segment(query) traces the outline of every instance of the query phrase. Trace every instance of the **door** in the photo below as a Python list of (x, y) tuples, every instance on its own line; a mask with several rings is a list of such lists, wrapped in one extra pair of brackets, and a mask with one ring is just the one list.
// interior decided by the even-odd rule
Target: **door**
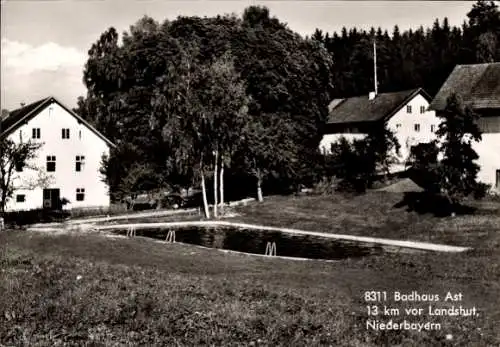
[(60, 209), (60, 189), (55, 188), (57, 189), (44, 189), (43, 192), (43, 208), (46, 209)]

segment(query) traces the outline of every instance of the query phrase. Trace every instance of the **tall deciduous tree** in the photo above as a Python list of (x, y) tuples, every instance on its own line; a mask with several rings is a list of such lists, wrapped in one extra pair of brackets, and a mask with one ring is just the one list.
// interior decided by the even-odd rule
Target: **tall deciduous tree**
[[(89, 92), (86, 98), (79, 100), (78, 112), (88, 119), (107, 135), (111, 134), (119, 148), (108, 158), (108, 169), (121, 161), (112, 156), (127, 152), (143, 164), (149, 164), (153, 170), (164, 173), (168, 180), (176, 180), (188, 184), (196, 177), (215, 168), (211, 163), (214, 151), (222, 163), (233, 171), (248, 172), (245, 165), (230, 165), (234, 160), (238, 142), (235, 121), (239, 122), (241, 117), (228, 116), (226, 109), (234, 113), (234, 106), (244, 97), (248, 102), (249, 122), (262, 129), (262, 124), (271, 124), (273, 129), (288, 147), (285, 151), (293, 153), (293, 157), (281, 159), (282, 167), (264, 167), (262, 162), (258, 168), (288, 182), (300, 182), (316, 171), (311, 167), (318, 152), (320, 129), (327, 114), (327, 106), (330, 100), (332, 60), (320, 42), (302, 38), (277, 19), (270, 17), (267, 8), (250, 7), (241, 19), (231, 16), (210, 18), (182, 17), (159, 24), (150, 18), (144, 17), (126, 33), (120, 44), (115, 29), (106, 31), (89, 52), (89, 58), (85, 70), (85, 80)], [(238, 83), (230, 79), (227, 85), (234, 85), (237, 91), (227, 87), (224, 97), (232, 96), (232, 104), (222, 100), (226, 107), (217, 106), (211, 99), (216, 91), (203, 85), (203, 80), (218, 79), (226, 73), (215, 73), (214, 64), (227, 55), (234, 57), (234, 68)], [(113, 179), (118, 185), (134, 163), (126, 160)], [(224, 80), (212, 85), (224, 85)]]
[[(281, 138), (286, 138), (285, 143), (294, 143), (293, 148), (294, 157), (281, 163), (288, 165), (275, 172), (281, 181), (297, 185), (315, 171), (311, 165), (311, 158), (319, 155), (320, 129), (327, 116), (327, 106), (331, 99), (332, 86), (331, 79), (333, 62), (323, 45), (316, 40), (307, 40), (294, 33), (276, 18), (270, 17), (268, 8), (251, 6), (245, 10), (239, 39), (233, 46), (233, 52), (236, 57), (236, 66), (247, 83), (247, 93), (251, 98), (249, 113), (253, 129), (259, 126), (258, 121), (274, 129), (273, 124), (286, 123), (287, 133), (277, 131)], [(259, 170), (264, 168), (259, 164)]]
[(85, 65), (83, 81), (87, 88), (87, 103), (83, 102), (79, 103), (83, 113), (87, 109), (87, 118), (101, 130), (111, 141), (115, 141), (118, 134), (118, 113), (114, 111), (116, 94), (120, 87), (124, 78), (123, 63), (121, 56), (121, 51), (118, 45), (118, 34), (115, 28), (111, 27), (100, 36), (99, 40), (94, 43), (88, 53), (89, 57)]
[(173, 156), (170, 162), (170, 166), (176, 167), (178, 171), (192, 174), (199, 177), (202, 189), (205, 218), (210, 217), (206, 192), (206, 173), (212, 152), (210, 127), (212, 115), (207, 112), (200, 103), (199, 86), (203, 69), (197, 63), (196, 58), (197, 47), (190, 46), (181, 51), (180, 59), (175, 67), (171, 66), (169, 70), (169, 78), (162, 79), (162, 85), (158, 100), (157, 108), (161, 108), (168, 111), (168, 118), (163, 129), (163, 135), (166, 145), (171, 149)]
[(243, 130), (243, 140), (240, 145), (236, 154), (239, 168), (248, 173), (255, 178), (257, 197), (258, 201), (263, 201), (262, 183), (273, 173), (284, 177), (293, 175), (293, 168), (297, 160), (297, 147), (293, 141), (293, 127), (280, 114), (274, 115), (263, 114), (261, 117), (251, 115)]
[[(217, 216), (217, 207), (218, 197), (217, 185), (219, 178), (217, 174), (219, 167), (221, 171), (220, 184), (223, 188), (223, 167), (231, 162), (234, 152), (241, 142), (241, 134), (247, 120), (248, 102), (248, 97), (246, 96), (244, 83), (235, 69), (230, 55), (226, 54), (211, 64), (201, 72), (197, 88), (198, 100), (203, 113), (208, 120), (205, 135), (207, 139), (206, 145), (210, 147), (214, 154), (213, 168), (214, 172), (214, 215)], [(223, 189), (221, 189), (221, 200), (223, 200)]]

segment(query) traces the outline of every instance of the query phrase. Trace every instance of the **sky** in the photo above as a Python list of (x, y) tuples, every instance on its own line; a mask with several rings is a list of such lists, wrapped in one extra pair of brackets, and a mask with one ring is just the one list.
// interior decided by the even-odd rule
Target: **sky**
[(21, 102), (29, 103), (51, 95), (70, 107), (76, 106), (77, 97), (86, 94), (86, 89), (82, 82), (83, 70), (89, 48), (107, 28), (113, 26), (121, 33), (146, 14), (159, 21), (175, 19), (179, 15), (213, 16), (219, 14), (234, 13), (240, 15), (248, 5), (263, 5), (269, 7), (271, 15), (287, 23), (291, 29), (303, 35), (311, 35), (316, 28), (331, 33), (338, 31), (344, 26), (368, 29), (372, 26), (390, 30), (397, 24), (402, 31), (411, 28), (430, 27), (436, 18), (448, 17), (450, 25), (461, 25), (474, 2), (462, 1), (276, 1), (203, 0), (191, 1), (148, 0), (1, 0), (1, 107), (10, 110), (20, 107)]

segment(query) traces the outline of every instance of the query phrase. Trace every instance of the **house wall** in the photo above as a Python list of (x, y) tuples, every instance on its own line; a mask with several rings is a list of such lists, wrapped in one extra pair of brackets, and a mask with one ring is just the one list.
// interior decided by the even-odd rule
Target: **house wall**
[(482, 133), (500, 133), (500, 116), (482, 116), (478, 119), (477, 123)]
[[(420, 94), (414, 97), (397, 112), (387, 121), (388, 128), (394, 132), (401, 147), (399, 159), (403, 164), (408, 157), (412, 145), (424, 142), (429, 142), (435, 138), (435, 132), (440, 121), (436, 116), (435, 111), (428, 111), (429, 102)], [(329, 152), (332, 143), (337, 142), (342, 136), (349, 140), (360, 139), (364, 138), (366, 134), (352, 133), (347, 130), (345, 132), (331, 133), (324, 134), (320, 144), (320, 150)], [(420, 113), (420, 106), (425, 107), (425, 113)], [(420, 131), (415, 131), (415, 124), (420, 125)], [(408, 113), (407, 106), (411, 106), (411, 113)], [(346, 129), (352, 127), (346, 125)], [(435, 129), (430, 129), (432, 125)]]
[(479, 181), (488, 184), (490, 184), (493, 191), (500, 192), (500, 187), (496, 187), (496, 171), (500, 169), (500, 129), (495, 131), (496, 124), (500, 124), (500, 116), (494, 116), (491, 114), (487, 114), (489, 115), (479, 119), (478, 124), (482, 133), (482, 140), (479, 142), (472, 142), (472, 148), (475, 150), (479, 157), (475, 162), (481, 167), (477, 177)]
[[(411, 147), (420, 143), (427, 143), (436, 138), (435, 132), (437, 129), (440, 122), (440, 119), (436, 117), (435, 111), (428, 111), (429, 103), (422, 95), (417, 95), (405, 105), (393, 116), (387, 121), (388, 128), (393, 131), (401, 147), (399, 159), (401, 162), (405, 162), (410, 153)], [(421, 114), (420, 110), (421, 106), (425, 107), (425, 112)], [(407, 112), (407, 106), (411, 106), (411, 113)], [(418, 132), (415, 128), (416, 124), (421, 128)]]
[[(43, 143), (42, 147), (38, 150), (37, 157), (29, 163), (42, 169), (44, 175), (51, 175), (51, 184), (44, 188), (60, 188), (60, 197), (68, 199), (70, 203), (64, 208), (75, 208), (105, 206), (109, 206), (110, 202), (108, 186), (102, 181), (100, 172), (101, 160), (103, 154), (109, 155), (109, 147), (107, 143), (58, 104), (53, 102), (45, 107), (40, 113), (9, 135), (10, 139), (16, 142), (30, 140)], [(26, 168), (21, 172), (15, 172), (14, 181), (14, 187), (18, 188), (6, 206), (6, 211), (35, 209), (43, 207), (43, 187), (38, 187), (31, 190), (27, 189), (27, 182), (34, 181), (39, 175), (39, 171), (31, 170)], [(46, 156), (56, 156), (56, 172), (46, 172)], [(85, 163), (82, 171), (76, 172), (75, 166), (76, 156), (85, 156)], [(84, 201), (76, 201), (76, 188), (85, 188)], [(32, 128), (40, 128), (40, 139), (32, 139)], [(62, 128), (70, 128), (70, 139), (62, 139)], [(25, 202), (15, 202), (18, 194), (25, 194)]]
[(478, 180), (491, 185), (493, 191), (500, 192), (500, 181), (497, 187), (497, 170), (500, 170), (500, 110), (490, 109), (489, 110), (479, 111), (480, 117), (478, 121), (478, 125), (482, 133), (482, 141), (473, 144), (473, 148), (477, 153), (480, 158), (476, 161), (480, 167), (480, 170), (478, 174)]
[(491, 185), (493, 190), (500, 192), (500, 187), (496, 187), (496, 171), (500, 169), (500, 132), (498, 133), (486, 133), (482, 134), (482, 141), (477, 143), (473, 142), (473, 149), (478, 153), (479, 159), (475, 162), (480, 166), (480, 170), (478, 174), (478, 180)]

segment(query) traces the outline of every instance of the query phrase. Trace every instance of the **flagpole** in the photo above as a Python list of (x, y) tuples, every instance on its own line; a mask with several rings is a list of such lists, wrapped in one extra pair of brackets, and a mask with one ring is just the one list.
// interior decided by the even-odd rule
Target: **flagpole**
[(377, 63), (376, 46), (376, 42), (374, 39), (373, 43), (374, 57), (374, 85), (375, 89), (374, 90), (376, 96), (378, 93), (378, 88), (377, 71)]

